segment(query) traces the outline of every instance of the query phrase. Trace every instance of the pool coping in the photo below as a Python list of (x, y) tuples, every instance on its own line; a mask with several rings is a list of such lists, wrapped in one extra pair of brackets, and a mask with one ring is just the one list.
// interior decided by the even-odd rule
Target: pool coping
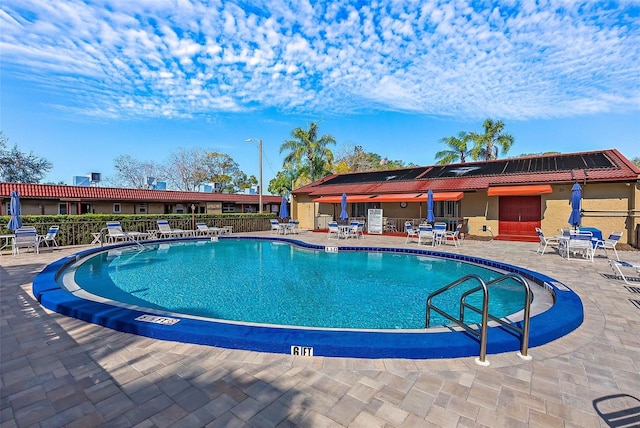
[[(465, 331), (387, 331), (319, 329), (265, 326), (181, 317), (179, 322), (171, 324), (141, 321), (139, 317), (147, 315), (168, 318), (151, 310), (142, 311), (79, 298), (58, 285), (57, 279), (60, 272), (81, 258), (98, 252), (135, 245), (130, 242), (85, 250), (59, 260), (47, 266), (33, 281), (33, 294), (42, 306), (61, 314), (120, 331), (157, 339), (270, 353), (332, 357), (427, 359), (467, 357), (479, 355), (479, 340)], [(540, 273), (509, 264), (482, 258), (425, 249), (378, 247), (327, 246), (312, 244), (290, 238), (253, 236), (224, 236), (215, 239), (258, 240), (284, 242), (313, 250), (347, 252), (356, 251), (399, 253), (438, 257), (469, 262), (522, 275), (526, 279), (540, 284), (554, 295), (555, 303), (551, 308), (531, 318), (529, 347), (536, 347), (560, 338), (580, 326), (584, 319), (583, 305), (577, 294), (561, 282)], [(487, 354), (520, 351), (521, 339), (510, 330), (498, 326), (488, 328)], [(211, 238), (176, 239), (143, 241), (144, 244), (177, 241), (210, 240)]]

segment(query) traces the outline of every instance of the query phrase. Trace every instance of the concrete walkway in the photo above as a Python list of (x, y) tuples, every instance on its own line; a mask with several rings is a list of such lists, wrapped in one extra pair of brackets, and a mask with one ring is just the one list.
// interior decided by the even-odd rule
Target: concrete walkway
[[(472, 358), (439, 360), (363, 359), (300, 357), (233, 350), (155, 340), (110, 330), (44, 310), (31, 296), (31, 280), (47, 264), (86, 246), (0, 257), (1, 362), (0, 427), (120, 426), (221, 427), (432, 427), (583, 427), (640, 426), (640, 420), (622, 426), (623, 418), (640, 417), (640, 281), (635, 288), (605, 276), (612, 273), (602, 252), (593, 263), (581, 260), (566, 261), (556, 254), (535, 255), (537, 244), (466, 240), (460, 248), (445, 246), (448, 251), (490, 258), (536, 270), (565, 283), (581, 296), (585, 309), (585, 323), (575, 331), (553, 343), (530, 349), (531, 361), (522, 361), (513, 353), (488, 356), (490, 367), (479, 367)], [(339, 245), (405, 246), (405, 238), (367, 235), (361, 240), (340, 241)], [(326, 234), (308, 232), (293, 236), (304, 241), (327, 244)], [(640, 251), (621, 252), (623, 260), (640, 264)]]

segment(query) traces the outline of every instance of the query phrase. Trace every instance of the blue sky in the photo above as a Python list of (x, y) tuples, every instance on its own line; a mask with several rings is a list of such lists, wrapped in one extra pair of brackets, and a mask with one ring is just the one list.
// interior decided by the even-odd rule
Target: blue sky
[(259, 175), (257, 144), (244, 142), (250, 137), (263, 139), (265, 188), (283, 163), (279, 148), (292, 129), (320, 119), (320, 131), (336, 137), (335, 154), (355, 145), (389, 158), (424, 165), (434, 164), (434, 153), (446, 147), (438, 141), (461, 131), (482, 131), (481, 122), (488, 117), (503, 120), (516, 141), (507, 156), (550, 151), (569, 152), (616, 148), (629, 158), (640, 157), (640, 1), (505, 1), (500, 3), (484, 1), (279, 1), (99, 0), (3, 0), (0, 4), (1, 131), (24, 151), (32, 151), (54, 163), (45, 181), (72, 183), (72, 177), (92, 172), (113, 175), (113, 158), (126, 153), (137, 159), (164, 162), (176, 147), (196, 147), (230, 154), (247, 174)]

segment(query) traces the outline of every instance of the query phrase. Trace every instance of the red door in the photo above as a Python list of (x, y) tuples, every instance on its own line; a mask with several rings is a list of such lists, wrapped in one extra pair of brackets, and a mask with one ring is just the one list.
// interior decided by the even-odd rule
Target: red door
[(501, 196), (499, 202), (499, 235), (523, 236), (536, 237), (535, 227), (540, 227), (541, 219), (541, 200), (540, 196)]

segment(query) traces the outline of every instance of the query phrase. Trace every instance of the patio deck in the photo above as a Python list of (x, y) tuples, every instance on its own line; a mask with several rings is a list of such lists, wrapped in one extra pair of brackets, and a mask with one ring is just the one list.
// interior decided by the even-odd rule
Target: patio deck
[[(637, 289), (605, 276), (612, 274), (602, 252), (593, 263), (580, 260), (568, 261), (555, 254), (535, 255), (537, 243), (466, 240), (459, 249), (447, 244), (446, 251), (495, 259), (542, 272), (565, 283), (580, 295), (585, 308), (585, 322), (575, 332), (546, 345), (529, 349), (532, 361), (522, 361), (514, 353), (489, 355), (490, 367), (479, 367), (472, 358), (436, 360), (366, 359), (303, 357), (232, 350), (149, 339), (115, 331), (47, 311), (32, 299), (30, 281), (47, 264), (87, 246), (0, 257), (0, 390), (0, 423), (2, 427), (53, 426), (230, 426), (367, 427), (484, 426), (587, 427), (610, 426), (613, 417), (640, 415), (640, 282)], [(366, 235), (364, 239), (329, 241), (333, 245), (416, 247), (416, 243), (404, 244), (404, 237)], [(304, 233), (288, 237), (326, 245), (326, 234)], [(619, 256), (624, 260), (640, 264), (639, 251), (625, 251)]]

